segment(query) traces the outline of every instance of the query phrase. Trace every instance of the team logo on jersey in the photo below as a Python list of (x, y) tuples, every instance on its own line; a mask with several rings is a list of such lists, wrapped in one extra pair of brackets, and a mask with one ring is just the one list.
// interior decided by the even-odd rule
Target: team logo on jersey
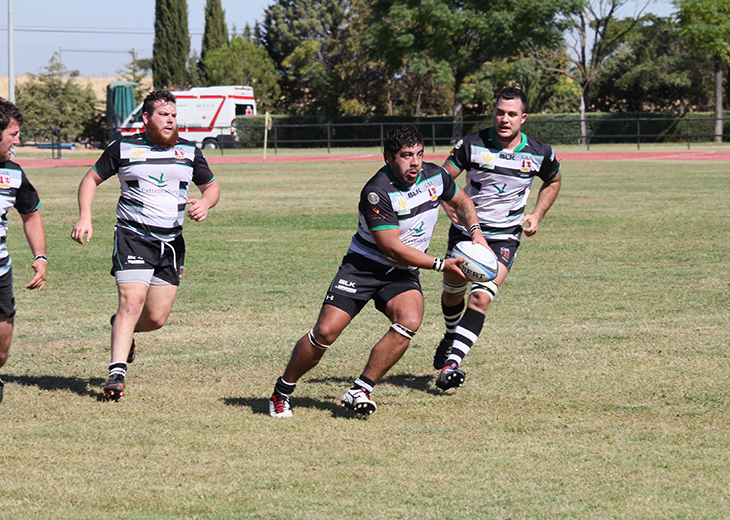
[(11, 180), (10, 176), (0, 175), (0, 188), (5, 189), (6, 189), (10, 188), (10, 184)]
[(165, 186), (166, 181), (164, 179), (164, 173), (160, 173), (160, 175), (159, 179), (154, 177), (150, 175), (148, 175), (148, 177), (157, 183), (159, 187)]
[(406, 215), (410, 214), (410, 210), (407, 207), (407, 202), (405, 198), (401, 196), (396, 199), (396, 202), (399, 208), (397, 214), (400, 215)]
[(409, 231), (413, 232), (415, 234), (420, 234), (424, 232), (425, 221), (422, 220), (417, 227), (409, 228)]
[(519, 169), (523, 172), (527, 172), (531, 171), (532, 167), (532, 163), (530, 159), (522, 159), (521, 168)]
[(436, 201), (438, 197), (438, 190), (433, 186), (429, 186), (428, 189), (428, 193), (432, 201)]
[(494, 160), (496, 159), (496, 156), (488, 152), (486, 152), (480, 155), (480, 167), (484, 169), (490, 169), (490, 170), (495, 168)]
[(181, 160), (185, 158), (185, 154), (183, 150), (176, 148), (174, 150), (174, 155), (176, 159)]
[(145, 152), (145, 150), (144, 149), (136, 148), (131, 151), (131, 155), (129, 159), (131, 163), (132, 162), (144, 161), (146, 160), (144, 156)]
[(508, 263), (510, 260), (510, 256), (511, 256), (509, 248), (505, 247), (502, 247), (500, 250), (500, 254)]
[(375, 193), (371, 192), (367, 195), (367, 199), (370, 204), (374, 205), (378, 204), (380, 200), (379, 196)]
[(491, 185), (496, 189), (499, 194), (504, 194), (507, 190), (507, 185), (505, 182), (501, 188), (496, 184)]

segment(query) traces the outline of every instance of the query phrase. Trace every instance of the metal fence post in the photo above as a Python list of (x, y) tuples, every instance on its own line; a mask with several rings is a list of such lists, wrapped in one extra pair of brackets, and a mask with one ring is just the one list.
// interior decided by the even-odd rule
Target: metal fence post
[(327, 127), (327, 140), (328, 154), (331, 153), (331, 126), (328, 122)]
[(383, 153), (384, 149), (384, 130), (382, 122), (380, 125), (380, 145), (381, 153)]
[(636, 120), (637, 126), (637, 150), (640, 150), (640, 119), (637, 118), (637, 122)]
[(278, 152), (278, 128), (276, 125), (274, 128), (274, 136), (275, 154), (279, 153)]
[(690, 148), (690, 123), (689, 119), (686, 120), (687, 136), (687, 143), (688, 151)]
[(435, 153), (436, 143), (436, 134), (435, 123), (433, 123), (431, 124), (432, 128), (432, 147), (433, 153)]

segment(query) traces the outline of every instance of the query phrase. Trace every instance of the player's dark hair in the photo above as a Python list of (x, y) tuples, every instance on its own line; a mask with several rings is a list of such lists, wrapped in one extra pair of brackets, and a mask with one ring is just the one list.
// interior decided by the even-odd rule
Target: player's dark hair
[(24, 123), (24, 117), (21, 110), (13, 103), (0, 97), (0, 132), (3, 132), (8, 126), (13, 119), (22, 127)]
[(155, 104), (161, 101), (166, 104), (170, 103), (174, 105), (176, 104), (176, 98), (169, 90), (159, 89), (149, 93), (144, 100), (143, 105), (142, 112), (150, 115), (154, 114)]
[(506, 87), (501, 90), (496, 102), (499, 102), (499, 99), (511, 100), (516, 99), (520, 99), (522, 103), (523, 113), (526, 113), (527, 109), (527, 97), (523, 91), (515, 87)]
[(384, 152), (393, 155), (397, 154), (404, 146), (411, 147), (419, 145), (423, 145), (423, 138), (419, 131), (414, 127), (410, 125), (401, 125), (389, 131), (384, 140)]

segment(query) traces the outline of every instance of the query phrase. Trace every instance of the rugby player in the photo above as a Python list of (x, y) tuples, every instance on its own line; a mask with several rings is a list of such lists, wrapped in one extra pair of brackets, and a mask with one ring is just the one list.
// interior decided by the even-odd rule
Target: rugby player
[(435, 164), (423, 162), (423, 138), (413, 126), (405, 125), (391, 130), (385, 139), (384, 152), (385, 165), (365, 185), (360, 194), (358, 229), (325, 298), (317, 321), (312, 329), (297, 341), (283, 375), (277, 380), (270, 402), (270, 416), (275, 417), (292, 417), (290, 397), (299, 379), (318, 364), (324, 353), (370, 300), (392, 323), (386, 333), (372, 348), (365, 369), (341, 399), (341, 404), (364, 417), (373, 413), (377, 407), (371, 396), (376, 384), (403, 355), (422, 321), (424, 305), (419, 278), (419, 269), (430, 269), (449, 273), (451, 278), (467, 282), (458, 266), (464, 259), (442, 259), (429, 255), (427, 251), (438, 215), (440, 201), (444, 201), (463, 225), (474, 231), (474, 241), (486, 245), (479, 228), (474, 205), (443, 168)]
[[(105, 398), (116, 401), (124, 396), (124, 387), (128, 364), (134, 360), (136, 353), (134, 333), (157, 330), (163, 326), (170, 315), (183, 271), (185, 251), (182, 229), (187, 205), (187, 215), (193, 221), (202, 222), (219, 199), (220, 188), (202, 153), (192, 142), (178, 138), (176, 98), (168, 90), (155, 90), (145, 98), (143, 108), (144, 132), (112, 142), (82, 180), (78, 192), (79, 218), (71, 233), (71, 238), (80, 244), (90, 241), (93, 234), (91, 209), (97, 186), (114, 175), (119, 175), (121, 194), (116, 208), (117, 222), (115, 226), (111, 274), (115, 276), (118, 292), (118, 310), (112, 317), (111, 358), (108, 379), (103, 387)], [(200, 199), (187, 199), (191, 182), (202, 192)]]
[[(465, 379), (465, 374), (459, 367), (481, 333), (487, 308), (505, 279), (516, 257), (522, 232), (529, 237), (535, 235), (539, 224), (556, 199), (561, 185), (560, 165), (551, 147), (522, 133), (521, 128), (527, 119), (525, 94), (517, 88), (509, 87), (502, 90), (497, 100), (494, 117), (494, 126), (468, 135), (456, 144), (443, 166), (455, 180), (464, 169), (466, 173), (465, 191), (474, 203), (483, 235), (500, 262), (500, 270), (495, 280), (484, 283), (473, 282), (465, 310), (465, 295), (469, 284), (448, 272), (444, 272), (442, 300), (442, 308), (445, 324), (445, 334), (436, 349), (432, 366), (439, 371), (435, 384), (443, 391), (461, 386)], [(470, 237), (468, 230), (462, 225), (449, 208), (443, 207), (453, 220), (449, 234), (447, 258), (455, 244)], [(524, 213), (534, 177), (540, 177), (542, 184), (533, 213)]]
[[(6, 244), (8, 225), (7, 215), (12, 206), (17, 210), (23, 223), (23, 228), (35, 260), (31, 265), (36, 274), (25, 288), (41, 290), (44, 286), (47, 272), (46, 241), (44, 228), (39, 209), (41, 203), (36, 191), (19, 164), (11, 160), (16, 145), (20, 144), (20, 129), (25, 121), (22, 111), (10, 101), (0, 98), (0, 213), (1, 217), (0, 222), (0, 367), (4, 366), (8, 358), (13, 331), (16, 308), (14, 299), (12, 262)], [(4, 383), (0, 378), (0, 403), (3, 399)]]

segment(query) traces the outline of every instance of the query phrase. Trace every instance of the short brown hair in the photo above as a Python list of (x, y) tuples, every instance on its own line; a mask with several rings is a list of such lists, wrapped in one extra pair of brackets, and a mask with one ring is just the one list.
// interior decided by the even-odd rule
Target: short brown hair
[(0, 97), (0, 132), (3, 132), (8, 126), (12, 120), (15, 120), (19, 126), (23, 126), (24, 122), (24, 117), (21, 110), (13, 103)]
[(176, 103), (176, 98), (169, 90), (161, 89), (150, 92), (144, 100), (142, 111), (147, 114), (152, 115), (154, 111), (156, 103), (161, 101), (165, 104), (169, 103), (175, 105)]

